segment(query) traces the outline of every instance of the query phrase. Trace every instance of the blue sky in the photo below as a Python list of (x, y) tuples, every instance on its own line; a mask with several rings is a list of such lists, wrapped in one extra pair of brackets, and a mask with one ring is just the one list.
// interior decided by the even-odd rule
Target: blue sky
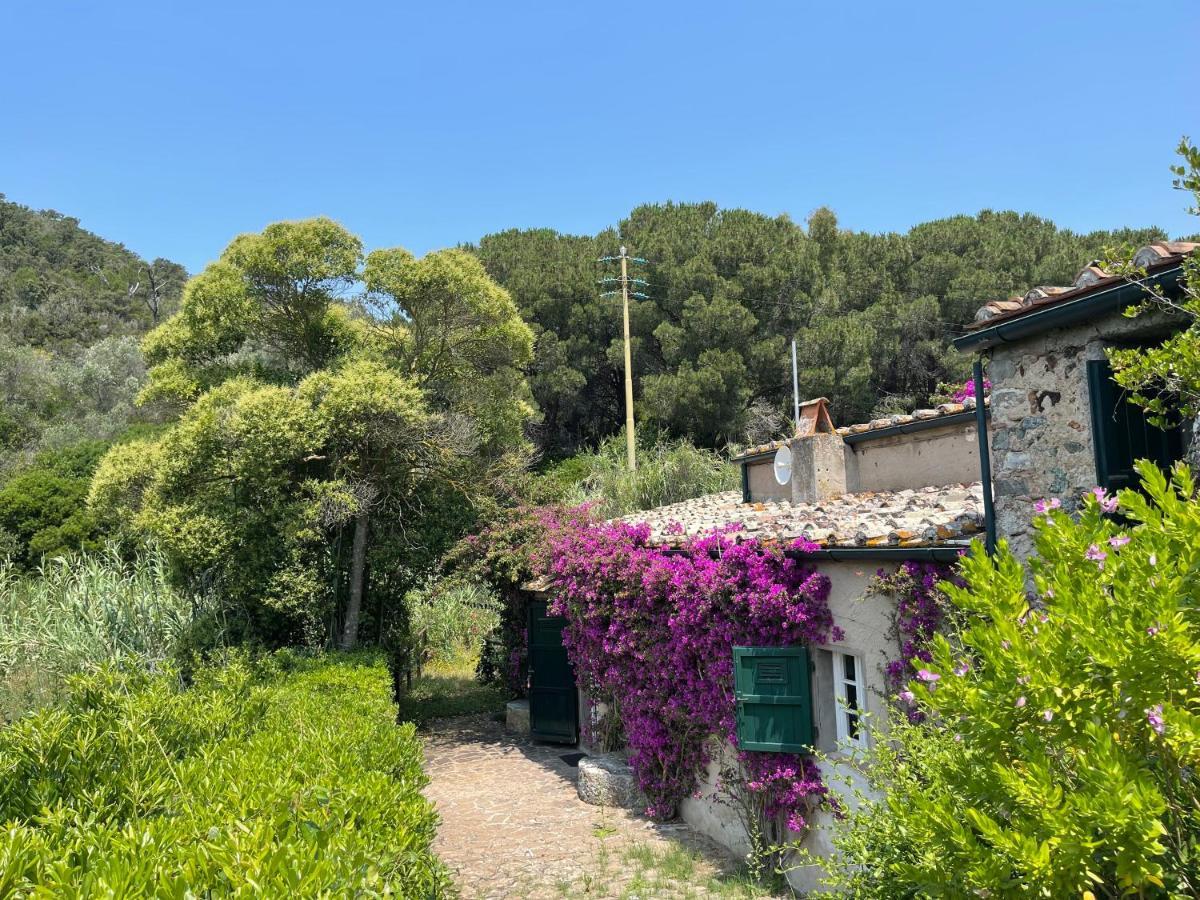
[(197, 271), (235, 235), (279, 219), (328, 214), (362, 236), (368, 247), (403, 245), (420, 254), (507, 227), (547, 226), (573, 233), (596, 232), (642, 202), (704, 200), (802, 219), (820, 204), (834, 208), (844, 228), (897, 231), (931, 218), (989, 207), (1034, 211), (1076, 230), (1156, 223), (1174, 234), (1200, 230), (1166, 170), (1182, 133), (1200, 139), (1200, 3), (802, 3), (529, 3), (67, 2), (7, 3), (0, 12), (0, 190), (12, 200), (77, 216), (84, 226), (150, 257), (166, 255)]

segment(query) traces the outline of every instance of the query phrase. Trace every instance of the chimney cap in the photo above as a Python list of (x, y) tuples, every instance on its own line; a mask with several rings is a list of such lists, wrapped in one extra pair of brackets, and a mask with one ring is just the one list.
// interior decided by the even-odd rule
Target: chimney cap
[(799, 420), (796, 424), (796, 437), (808, 437), (818, 433), (832, 434), (836, 433), (828, 408), (828, 398), (821, 397), (800, 403)]

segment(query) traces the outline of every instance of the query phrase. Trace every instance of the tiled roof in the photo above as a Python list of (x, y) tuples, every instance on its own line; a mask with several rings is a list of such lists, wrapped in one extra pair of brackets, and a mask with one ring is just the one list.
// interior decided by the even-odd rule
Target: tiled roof
[[(998, 320), (1005, 320), (1018, 317), (1032, 310), (1082, 297), (1090, 293), (1120, 282), (1123, 277), (1106, 272), (1097, 261), (1080, 270), (1071, 286), (1040, 286), (1032, 288), (1023, 295), (987, 303), (977, 311), (974, 322), (968, 328), (974, 330), (990, 326)], [(1176, 265), (1186, 256), (1200, 247), (1200, 243), (1181, 241), (1165, 241), (1151, 244), (1141, 248), (1134, 257), (1133, 263), (1151, 273)]]
[(732, 537), (756, 538), (771, 543), (789, 542), (803, 536), (827, 548), (962, 546), (983, 529), (982, 486), (977, 483), (896, 491), (848, 494), (826, 501), (796, 504), (784, 501), (743, 502), (739, 491), (717, 493), (627, 516), (621, 521), (650, 524), (653, 543), (670, 546), (682, 544), (687, 538), (707, 534), (719, 529), (728, 530)]
[[(920, 421), (926, 421), (955, 415), (974, 409), (975, 401), (973, 397), (961, 402), (952, 402), (940, 404), (935, 408), (919, 409), (910, 414), (897, 414), (874, 419), (869, 422), (836, 428), (836, 433), (842, 436), (858, 435)], [(731, 458), (736, 462), (751, 457), (772, 453), (791, 439), (783, 439), (747, 448)], [(990, 397), (985, 397), (985, 406), (990, 408)]]

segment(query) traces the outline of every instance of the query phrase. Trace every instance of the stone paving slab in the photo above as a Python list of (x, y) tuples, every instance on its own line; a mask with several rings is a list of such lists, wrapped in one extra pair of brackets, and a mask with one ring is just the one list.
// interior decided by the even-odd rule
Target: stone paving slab
[[(703, 854), (704, 862), (696, 875), (704, 877), (733, 869), (733, 861), (715, 844), (681, 823), (656, 824), (630, 811), (586, 805), (577, 796), (575, 782), (577, 770), (559, 759), (573, 748), (539, 744), (512, 735), (488, 716), (467, 716), (434, 722), (425, 738), (425, 752), (430, 783), (425, 793), (436, 805), (442, 820), (433, 850), (452, 870), (464, 900), (498, 900), (502, 898), (554, 898), (584, 896), (633, 896), (626, 889), (633, 876), (623, 861), (631, 847), (663, 852), (676, 843)], [(686, 895), (705, 896), (700, 886)]]

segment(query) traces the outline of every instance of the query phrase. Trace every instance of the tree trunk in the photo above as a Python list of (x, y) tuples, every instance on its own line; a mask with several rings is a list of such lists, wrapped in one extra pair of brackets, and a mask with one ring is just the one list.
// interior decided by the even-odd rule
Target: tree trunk
[(359, 623), (362, 605), (366, 556), (369, 527), (369, 517), (365, 511), (356, 516), (352, 548), (352, 555), (349, 585), (349, 595), (341, 644), (343, 650), (353, 649), (357, 642)]

